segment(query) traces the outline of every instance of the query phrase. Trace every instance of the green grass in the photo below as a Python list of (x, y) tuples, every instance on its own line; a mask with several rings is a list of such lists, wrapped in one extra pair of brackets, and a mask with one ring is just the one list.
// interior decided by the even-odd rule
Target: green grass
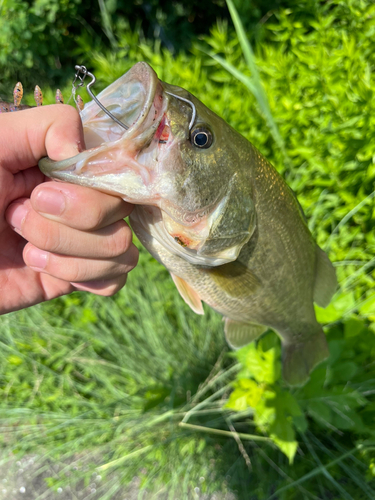
[[(192, 452), (204, 442), (201, 437), (191, 438), (177, 426), (200, 384), (206, 380), (212, 370), (211, 378), (221, 373), (225, 360), (220, 317), (211, 311), (199, 319), (182, 305), (165, 270), (150, 262), (151, 258), (144, 253), (142, 261), (133, 273), (125, 290), (112, 299), (107, 300), (78, 294), (24, 311), (3, 317), (1, 323), (1, 438), (6, 450), (27, 453), (42, 453), (43, 457), (70, 461), (76, 457), (94, 467), (99, 465), (103, 474), (117, 469), (126, 462), (129, 466), (122, 481), (131, 480), (141, 465), (133, 459), (140, 455), (143, 468), (150, 463), (149, 474), (155, 474), (158, 469), (170, 469), (169, 461), (177, 440)], [(196, 460), (196, 474), (203, 475), (205, 465)], [(163, 457), (163, 450), (168, 448), (168, 458)], [(217, 386), (214, 380), (208, 390)], [(215, 364), (221, 353), (221, 363)], [(146, 272), (150, 281), (143, 280)], [(82, 449), (87, 454), (81, 459)], [(222, 412), (216, 403), (217, 413)]]
[[(94, 471), (104, 477), (97, 490), (98, 499), (121, 498), (120, 489), (138, 477), (139, 498), (210, 498), (216, 491), (229, 500), (232, 491), (240, 500), (351, 499), (375, 498), (375, 448), (374, 443), (375, 395), (374, 192), (374, 63), (375, 6), (365, 1), (340, 0), (315, 5), (308, 13), (302, 6), (277, 10), (263, 28), (263, 41), (251, 48), (232, 3), (228, 0), (236, 31), (219, 22), (208, 37), (193, 46), (193, 53), (172, 56), (136, 33), (107, 25), (119, 43), (115, 51), (87, 55), (92, 60), (82, 61), (95, 72), (98, 82), (96, 92), (118, 77), (139, 60), (147, 60), (163, 80), (186, 87), (236, 128), (267, 156), (297, 193), (315, 237), (334, 262), (341, 285), (328, 309), (317, 308), (318, 318), (325, 326), (332, 357), (314, 371), (310, 381), (301, 389), (289, 390), (279, 377), (280, 350), (277, 338), (270, 332), (255, 346), (239, 351), (236, 358), (229, 354), (224, 341), (221, 317), (206, 307), (204, 317), (194, 315), (180, 298), (167, 272), (144, 251), (124, 290), (113, 298), (103, 299), (80, 293), (0, 318), (0, 438), (3, 462), (23, 454), (37, 454), (40, 471), (51, 461), (59, 466), (46, 482), (51, 492), (69, 485), (88, 485)], [(53, 100), (53, 91), (45, 89), (46, 100)], [(261, 391), (262, 398), (257, 400), (254, 391)]]

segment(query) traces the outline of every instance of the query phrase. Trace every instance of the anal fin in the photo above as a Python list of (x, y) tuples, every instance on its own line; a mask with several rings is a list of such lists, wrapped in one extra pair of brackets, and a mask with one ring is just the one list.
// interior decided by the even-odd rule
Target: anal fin
[(204, 315), (204, 312), (201, 300), (198, 294), (186, 281), (172, 273), (170, 273), (173, 280), (181, 296), (186, 303), (196, 314)]
[(239, 322), (225, 317), (225, 325), (224, 329), (227, 342), (232, 349), (237, 349), (246, 345), (250, 343), (256, 339), (265, 332), (268, 328), (262, 325), (251, 323), (247, 323)]

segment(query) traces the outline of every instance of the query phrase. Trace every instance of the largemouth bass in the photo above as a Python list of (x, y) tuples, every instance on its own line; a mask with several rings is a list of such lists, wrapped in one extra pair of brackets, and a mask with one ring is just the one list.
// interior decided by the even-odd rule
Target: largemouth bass
[(238, 348), (256, 339), (270, 327), (281, 336), (283, 351), (283, 377), (289, 384), (298, 385), (306, 381), (311, 370), (329, 355), (325, 336), (315, 317), (313, 302), (323, 307), (327, 306), (337, 285), (334, 269), (326, 254), (314, 242), (297, 199), (279, 174), (254, 146), (186, 90), (160, 81), (150, 65), (139, 63), (97, 96), (99, 100), (127, 129), (115, 122), (92, 101), (85, 106), (81, 113), (87, 150), (70, 159), (56, 162), (46, 158), (39, 162), (40, 169), (51, 178), (86, 186), (119, 196), (136, 206), (130, 218), (132, 228), (146, 249), (169, 270), (181, 296), (196, 313), (203, 314), (202, 300), (225, 317), (225, 337), (231, 347)]

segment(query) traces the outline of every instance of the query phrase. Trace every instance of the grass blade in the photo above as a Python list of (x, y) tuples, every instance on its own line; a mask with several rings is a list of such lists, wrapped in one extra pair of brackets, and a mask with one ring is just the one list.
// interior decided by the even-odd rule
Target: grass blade
[[(205, 426), (191, 424), (183, 422), (180, 422), (179, 425), (180, 427), (192, 430), (214, 434), (235, 439), (235, 435), (233, 432), (220, 429), (212, 428)], [(235, 434), (241, 439), (253, 441), (260, 441), (265, 442), (271, 445), (274, 445), (271, 439), (267, 437), (251, 434), (239, 433)]]
[(237, 69), (234, 73), (233, 68), (229, 69), (229, 63), (225, 66), (219, 61), (221, 65), (237, 78), (245, 84), (253, 94), (257, 101), (261, 111), (270, 129), (272, 135), (276, 143), (282, 152), (284, 157), (288, 164), (290, 163), (285, 147), (285, 145), (271, 111), (269, 104), (268, 99), (263, 87), (253, 51), (250, 43), (248, 39), (237, 11), (232, 1), (233, 0), (226, 0), (227, 4), (242, 50), (245, 59), (251, 73), (251, 84), (249, 85), (243, 80), (248, 78), (244, 75), (241, 77), (235, 76), (240, 73)]

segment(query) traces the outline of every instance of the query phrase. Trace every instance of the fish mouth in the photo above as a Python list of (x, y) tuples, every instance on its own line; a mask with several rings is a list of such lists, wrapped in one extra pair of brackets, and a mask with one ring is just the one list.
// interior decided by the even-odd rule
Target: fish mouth
[(46, 175), (51, 178), (95, 188), (114, 194), (118, 194), (129, 201), (139, 201), (139, 193), (132, 193), (132, 189), (128, 192), (123, 190), (123, 182), (119, 182), (119, 175), (126, 174), (130, 185), (134, 183), (139, 184), (138, 176), (145, 185), (149, 180), (149, 173), (147, 168), (138, 162), (136, 158), (139, 152), (149, 144), (157, 131), (164, 116), (168, 101), (163, 94), (163, 88), (154, 70), (147, 63), (141, 62), (133, 66), (129, 71), (98, 94), (97, 98), (106, 109), (122, 123), (124, 127), (118, 124), (93, 101), (89, 102), (80, 113), (82, 121), (85, 142), (87, 149), (74, 157), (59, 161), (54, 161), (48, 158), (44, 158), (39, 161), (39, 168)]
[(135, 130), (139, 130), (147, 119), (154, 104), (155, 112), (152, 118), (155, 123), (163, 96), (155, 94), (161, 93), (162, 89), (156, 74), (148, 64), (141, 62), (135, 65), (125, 74), (102, 91), (97, 98), (106, 109), (126, 127), (126, 130), (118, 124), (92, 101), (84, 108), (81, 114), (85, 137), (85, 141), (87, 149), (99, 146), (104, 142), (111, 143), (133, 134)]

